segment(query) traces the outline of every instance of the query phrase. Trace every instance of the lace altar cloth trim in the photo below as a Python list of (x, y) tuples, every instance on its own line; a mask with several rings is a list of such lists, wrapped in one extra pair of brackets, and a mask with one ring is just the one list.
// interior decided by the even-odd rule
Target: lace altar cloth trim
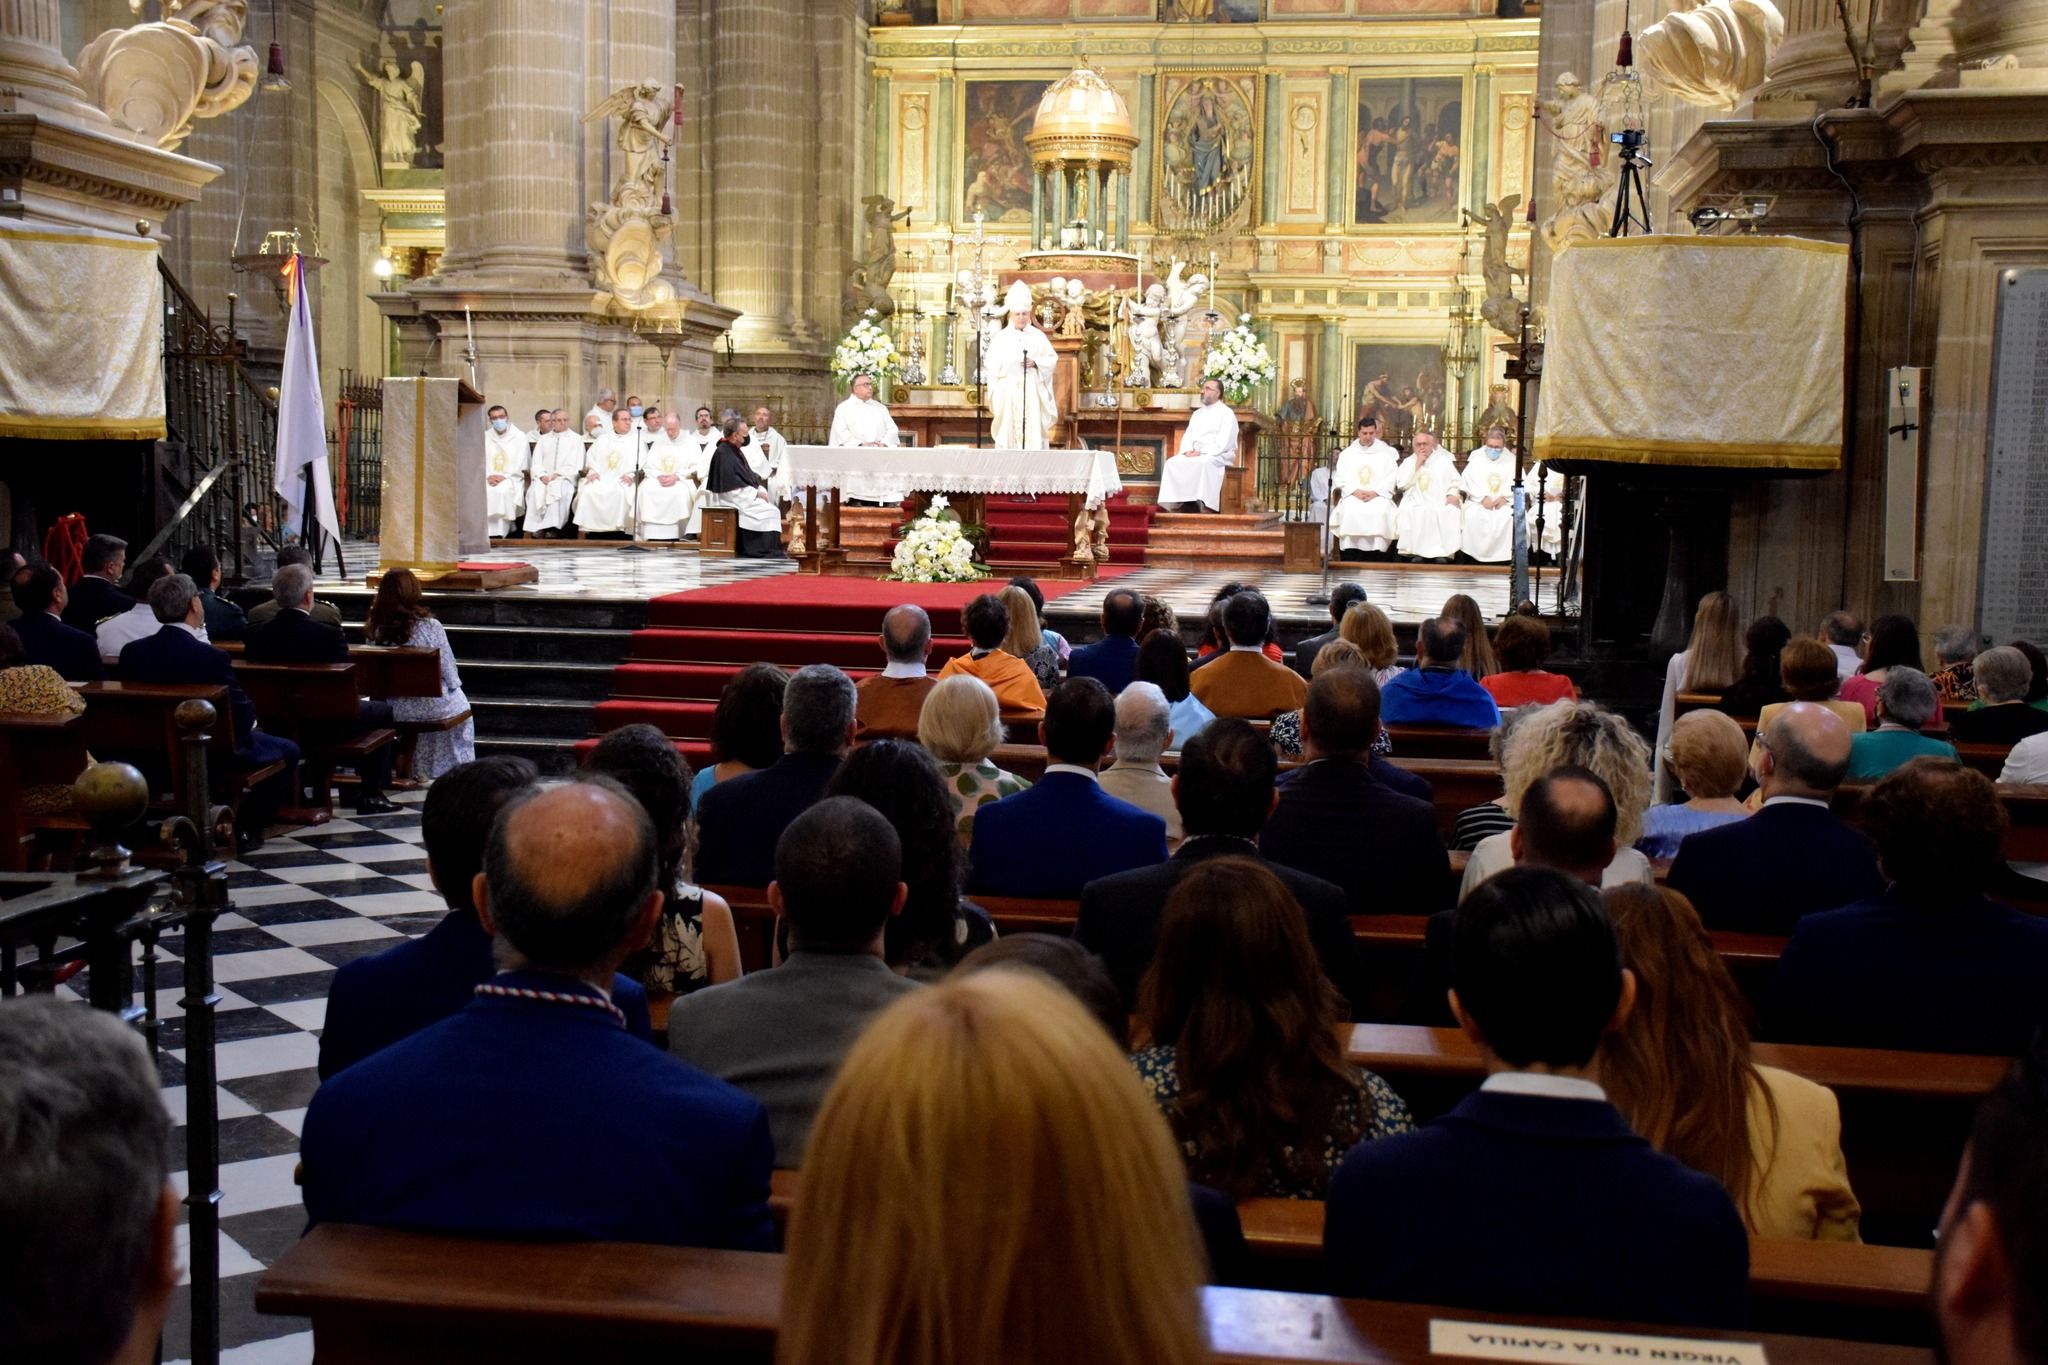
[(1091, 507), (1122, 491), (1113, 452), (1106, 450), (999, 450), (963, 447), (850, 448), (790, 445), (787, 457), (787, 476), (793, 489), (837, 489), (845, 497), (871, 501), (896, 501), (914, 492), (1032, 495), (1082, 493)]

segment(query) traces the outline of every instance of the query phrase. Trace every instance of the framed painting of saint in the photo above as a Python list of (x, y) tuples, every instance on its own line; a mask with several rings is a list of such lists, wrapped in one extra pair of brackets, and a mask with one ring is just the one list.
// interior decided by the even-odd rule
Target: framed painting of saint
[(1259, 131), (1263, 81), (1255, 72), (1162, 72), (1160, 79), (1160, 121), (1155, 147), (1153, 222), (1168, 232), (1209, 233), (1249, 219), (1253, 211), (1260, 165)]
[(1440, 349), (1434, 343), (1354, 342), (1352, 352), (1351, 413), (1344, 426), (1371, 415), (1381, 421), (1381, 438), (1406, 450), (1417, 427), (1441, 429), (1446, 390), (1445, 369)]
[(1457, 77), (1361, 78), (1355, 85), (1356, 130), (1352, 161), (1354, 225), (1402, 225), (1458, 222), (1463, 133), (1464, 81)]
[(1250, 23), (1259, 21), (1260, 0), (1159, 0), (1159, 18), (1161, 22)]
[(962, 86), (962, 176), (961, 217), (967, 221), (978, 208), (992, 223), (1017, 218), (1029, 221), (1032, 207), (1032, 166), (1023, 138), (1030, 130), (1041, 97), (1053, 81), (1049, 79), (965, 81)]

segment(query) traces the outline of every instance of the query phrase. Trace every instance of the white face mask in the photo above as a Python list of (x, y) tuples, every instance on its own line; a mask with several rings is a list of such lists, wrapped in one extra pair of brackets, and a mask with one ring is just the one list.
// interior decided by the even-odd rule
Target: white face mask
[(508, 426), (508, 420), (504, 418), (497, 418), (492, 420), (491, 424), (494, 431), (501, 434), (507, 430)]

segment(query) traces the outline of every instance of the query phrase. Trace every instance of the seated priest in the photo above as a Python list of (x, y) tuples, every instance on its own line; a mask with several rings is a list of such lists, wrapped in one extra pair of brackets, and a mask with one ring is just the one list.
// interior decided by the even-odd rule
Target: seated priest
[(665, 416), (661, 429), (649, 438), (642, 457), (644, 477), (637, 494), (641, 539), (674, 541), (682, 537), (685, 526), (692, 522), (701, 486), (701, 471), (693, 467), (698, 445), (684, 433), (681, 414), (673, 411)]
[(892, 447), (900, 444), (897, 428), (886, 406), (875, 399), (875, 381), (871, 375), (861, 374), (853, 378), (850, 395), (835, 408), (827, 444), (834, 447), (854, 447), (869, 446)]
[(575, 503), (574, 520), (580, 533), (623, 533), (630, 538), (636, 533), (635, 485), (639, 468), (640, 444), (629, 410), (621, 408), (614, 412), (610, 430), (593, 442), (586, 456), (586, 473)]
[(1448, 562), (1459, 550), (1462, 540), (1462, 519), (1459, 471), (1451, 454), (1439, 447), (1434, 432), (1418, 431), (1413, 436), (1413, 453), (1401, 462), (1396, 477), (1402, 496), (1399, 512), (1399, 552), (1402, 558)]
[(526, 535), (558, 538), (569, 521), (571, 507), (585, 464), (585, 441), (569, 429), (569, 417), (565, 409), (554, 409), (548, 416), (547, 430), (536, 440), (531, 463), (531, 480), (525, 524)]
[(1506, 448), (1505, 429), (1497, 426), (1488, 430), (1482, 445), (1469, 453), (1459, 486), (1465, 497), (1461, 537), (1463, 554), (1481, 563), (1505, 562), (1512, 558), (1514, 458)]
[(527, 475), (532, 453), (528, 436), (510, 423), (507, 409), (500, 404), (488, 408), (485, 447), (487, 532), (492, 539), (508, 536), (525, 509)]
[(1201, 384), (1201, 405), (1192, 413), (1177, 453), (1163, 466), (1157, 501), (1162, 510), (1220, 512), (1220, 496), (1225, 469), (1235, 462), (1238, 446), (1238, 429), (1235, 411), (1223, 401), (1221, 382), (1210, 378)]
[(743, 557), (778, 558), (782, 551), (780, 514), (766, 480), (752, 468), (740, 444), (746, 424), (737, 412), (728, 410), (721, 425), (721, 437), (711, 458), (703, 502), (706, 507), (732, 508), (738, 512), (738, 554)]
[[(310, 614), (313, 574), (307, 565), (286, 565), (273, 574), (272, 591), (280, 609), (268, 623), (247, 633), (244, 658), (251, 664), (347, 664), (350, 660), (347, 642), (341, 628), (315, 620)], [(388, 743), (367, 756), (357, 769), (358, 781), (354, 811), (360, 815), (389, 814), (400, 808), (382, 794), (391, 778), (394, 746)], [(358, 700), (357, 730), (385, 729), (393, 725), (393, 710), (390, 701), (365, 699)], [(316, 804), (324, 804), (326, 793), (316, 793)]]
[(1388, 554), (1397, 535), (1396, 480), (1400, 457), (1393, 447), (1379, 439), (1377, 417), (1369, 416), (1358, 421), (1355, 441), (1339, 455), (1332, 483), (1339, 503), (1330, 524), (1342, 559), (1350, 562)]

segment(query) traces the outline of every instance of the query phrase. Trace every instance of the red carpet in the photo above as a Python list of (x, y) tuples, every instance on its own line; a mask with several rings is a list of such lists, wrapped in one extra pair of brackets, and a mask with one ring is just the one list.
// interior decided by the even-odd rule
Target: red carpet
[[(854, 577), (784, 576), (670, 594), (652, 600), (649, 627), (633, 633), (630, 657), (613, 673), (612, 696), (594, 708), (599, 733), (638, 723), (651, 724), (671, 738), (694, 769), (707, 762), (717, 700), (726, 683), (749, 662), (771, 662), (791, 671), (810, 663), (827, 663), (845, 670), (856, 682), (882, 668), (878, 636), (882, 614), (895, 605), (914, 602), (930, 613), (935, 633), (929, 667), (936, 672), (947, 660), (968, 650), (960, 619), (963, 607), (979, 594), (999, 590), (1007, 582), (1002, 576), (972, 584), (914, 585)], [(1087, 585), (1045, 577), (1037, 581), (1049, 602)], [(1110, 565), (1099, 575), (1106, 580), (1128, 572), (1132, 566)], [(577, 745), (581, 757), (594, 740)]]

